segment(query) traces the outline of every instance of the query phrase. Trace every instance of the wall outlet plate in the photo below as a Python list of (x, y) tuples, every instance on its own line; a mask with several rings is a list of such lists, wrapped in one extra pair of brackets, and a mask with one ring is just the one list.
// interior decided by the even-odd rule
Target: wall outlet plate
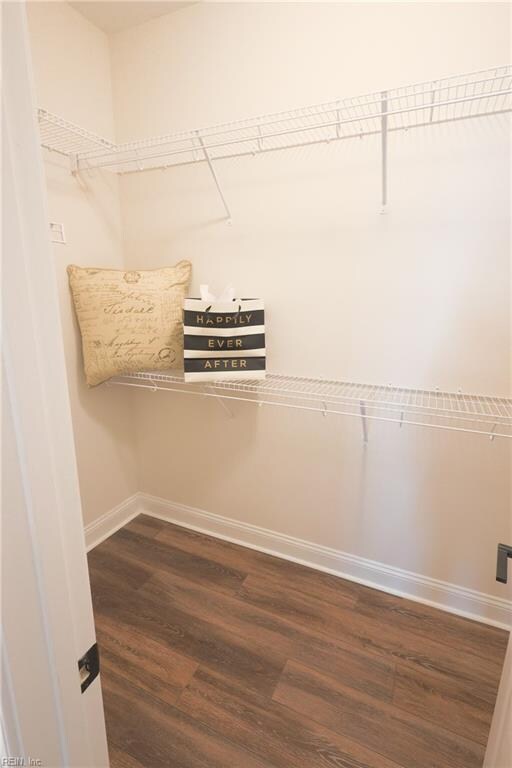
[(49, 224), (51, 243), (66, 244), (66, 240), (65, 235), (64, 226), (62, 223), (50, 222)]

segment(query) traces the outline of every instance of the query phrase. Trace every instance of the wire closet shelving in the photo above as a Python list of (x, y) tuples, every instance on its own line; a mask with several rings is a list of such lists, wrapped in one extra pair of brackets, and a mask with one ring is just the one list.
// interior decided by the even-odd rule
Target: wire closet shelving
[(214, 166), (219, 160), (374, 135), (381, 135), (382, 167), (382, 205), (387, 204), (387, 141), (390, 133), (473, 118), (500, 114), (512, 111), (512, 66), (506, 65), (480, 71), (363, 95), (190, 131), (160, 136), (122, 144), (111, 142), (42, 109), (38, 111), (42, 147), (69, 157), (72, 172), (100, 168), (123, 174), (197, 163), (207, 163), (229, 219), (231, 215)]
[[(512, 112), (512, 65), (505, 66), (420, 83), (210, 127), (120, 144), (110, 141), (45, 110), (38, 109), (41, 144), (46, 150), (68, 157), (72, 173), (97, 169), (127, 174), (199, 163), (207, 164), (228, 217), (231, 213), (215, 169), (219, 160), (280, 151), (298, 147), (377, 135), (381, 145), (381, 199), (384, 210), (387, 202), (387, 152), (389, 135), (401, 131)], [(259, 405), (281, 406), (361, 418), (366, 443), (368, 419), (479, 434), (492, 438), (512, 438), (512, 399), (377, 385), (370, 385), (270, 374), (262, 381), (218, 381), (207, 385), (186, 384), (179, 373), (136, 373), (114, 377), (108, 384), (215, 397), (228, 411), (227, 403), (232, 400), (255, 402)]]
[(346, 416), (356, 416), (362, 418), (364, 439), (367, 443), (367, 419), (478, 434), (493, 438), (497, 437), (512, 438), (512, 399), (447, 392), (403, 388), (390, 385), (373, 385), (271, 374), (263, 380), (217, 381), (206, 384), (184, 383), (183, 375), (178, 372), (134, 372), (110, 379), (110, 385), (128, 386), (157, 391), (180, 392), (195, 395), (218, 398), (221, 403), (232, 400), (251, 402), (258, 405), (279, 406)]

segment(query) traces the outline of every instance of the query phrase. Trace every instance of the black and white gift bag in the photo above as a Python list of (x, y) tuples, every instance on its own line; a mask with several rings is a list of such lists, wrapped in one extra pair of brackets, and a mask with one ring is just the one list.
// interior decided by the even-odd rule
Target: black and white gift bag
[(215, 301), (199, 299), (184, 299), (184, 376), (186, 382), (223, 380), (260, 379), (265, 378), (265, 344), (264, 301), (256, 299), (234, 299), (230, 301)]

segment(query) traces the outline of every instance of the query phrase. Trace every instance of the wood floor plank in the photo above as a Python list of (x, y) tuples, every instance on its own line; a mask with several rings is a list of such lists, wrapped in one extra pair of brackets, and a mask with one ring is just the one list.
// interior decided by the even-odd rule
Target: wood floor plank
[[(340, 611), (330, 602), (326, 602), (317, 596), (313, 597), (302, 592), (296, 592), (294, 579), (284, 584), (276, 584), (275, 580), (259, 574), (249, 574), (238, 591), (236, 595), (246, 602), (271, 612), (300, 626), (305, 626), (309, 629), (334, 638), (339, 638), (344, 632), (347, 613)], [(344, 608), (352, 608), (355, 603), (341, 601), (338, 605)]]
[(249, 604), (237, 596), (225, 595), (179, 577), (175, 573), (159, 572), (144, 584), (140, 591), (140, 596), (152, 596), (156, 604), (168, 604), (195, 617), (211, 627), (219, 627), (225, 632), (244, 637), (256, 652), (261, 653), (270, 648), (284, 660), (295, 658), (321, 670), (334, 671), (344, 683), (377, 697), (390, 700), (394, 675), (394, 664), (380, 655), (367, 653), (363, 650), (344, 645), (340, 640), (315, 631), (307, 622), (295, 626), (281, 617), (278, 613), (274, 615)]
[[(370, 651), (383, 655), (388, 658), (418, 666), (430, 672), (438, 672), (463, 685), (476, 685), (481, 697), (493, 705), (496, 696), (500, 667), (494, 658), (484, 658), (453, 651), (450, 647), (415, 632), (409, 632), (405, 626), (394, 627), (386, 613), (369, 616), (358, 611), (344, 610), (348, 606), (344, 603), (336, 608), (336, 622), (343, 625), (343, 632), (338, 635), (345, 645), (354, 646), (363, 652)], [(285, 587), (271, 581), (267, 593), (255, 589), (255, 582), (248, 578), (242, 583), (243, 573), (235, 570), (236, 577), (232, 579), (233, 568), (227, 570), (228, 586), (224, 580), (226, 566), (220, 565), (220, 590), (233, 594), (236, 585), (243, 600), (258, 607), (262, 607), (278, 616), (292, 622), (297, 626), (297, 604), (303, 603), (304, 610), (309, 601), (312, 611), (317, 609), (314, 600), (303, 593), (296, 597), (287, 580)], [(136, 547), (140, 539), (129, 538), (127, 547), (126, 538), (116, 535), (100, 546), (109, 548), (124, 557), (141, 558), (148, 568), (158, 566), (158, 573), (170, 572), (190, 578), (190, 570), (195, 563), (196, 555), (191, 555), (192, 564), (186, 558), (186, 567), (180, 570), (182, 558), (174, 559), (175, 548), (171, 548), (171, 558), (165, 557), (165, 543), (159, 544), (157, 548), (158, 556), (152, 558), (153, 548)], [(218, 580), (209, 578), (213, 568), (204, 566), (201, 570), (193, 573), (194, 583), (203, 584), (207, 582), (219, 589)], [(287, 654), (289, 658), (294, 658), (307, 664), (312, 663), (307, 656)], [(148, 583), (147, 574), (145, 570), (143, 584)], [(320, 654), (319, 663), (325, 658)], [(219, 573), (214, 567), (213, 573)], [(309, 624), (308, 631), (313, 630)], [(204, 563), (205, 557), (199, 560)]]
[(152, 564), (142, 564), (138, 558), (127, 559), (122, 557), (117, 546), (109, 539), (92, 550), (88, 555), (88, 564), (91, 583), (95, 580), (101, 580), (111, 584), (112, 588), (137, 589), (154, 574), (155, 570)]
[(109, 739), (108, 749), (109, 755), (109, 768), (148, 768), (137, 760), (128, 752), (126, 750), (127, 745), (125, 743), (124, 747), (120, 748), (115, 745), (112, 739)]
[[(499, 670), (494, 659), (487, 659), (457, 650), (417, 633), (408, 631), (405, 627), (396, 627), (390, 622), (388, 614), (371, 616), (359, 613), (357, 605), (354, 609), (338, 606), (336, 620), (339, 626), (343, 641), (361, 649), (381, 654), (398, 662), (405, 662), (431, 672), (436, 672), (462, 684), (477, 686), (481, 697), (490, 703), (495, 701), (499, 676)], [(292, 584), (288, 584), (284, 587), (274, 585), (272, 591), (250, 589), (240, 590), (238, 594), (246, 601), (280, 616), (293, 623), (299, 621), (294, 614), (294, 599), (289, 597)], [(144, 588), (153, 582), (153, 577), (145, 583)]]
[(360, 595), (357, 607), (357, 611), (369, 617), (383, 619), (398, 628), (402, 628), (456, 648), (461, 651), (493, 661), (501, 669), (506, 651), (509, 633), (505, 630), (442, 611), (413, 601), (376, 590), (368, 590)]
[(412, 716), (389, 704), (379, 701), (341, 685), (331, 677), (319, 673), (294, 662), (288, 662), (274, 694), (273, 699), (331, 729), (365, 745), (370, 748), (408, 768), (481, 768), (485, 750), (481, 745), (453, 734), (418, 717)]
[(145, 768), (276, 768), (271, 763), (257, 759), (251, 752), (234, 744), (180, 710), (152, 697), (132, 684), (120, 674), (111, 671), (105, 676), (102, 687), (104, 698), (108, 740), (116, 755), (126, 753)]
[(177, 705), (180, 709), (261, 758), (280, 768), (398, 768), (396, 763), (368, 749), (364, 746), (344, 736), (339, 735), (279, 704), (252, 692), (248, 693), (239, 688), (234, 688), (225, 678), (200, 667), (184, 690)]
[(480, 699), (477, 687), (462, 685), (453, 680), (406, 666), (397, 664), (393, 697), (393, 703), (405, 711), (416, 715), (437, 724), (446, 729), (486, 746), (494, 707), (485, 700)]
[(141, 633), (132, 627), (128, 627), (108, 617), (99, 617), (96, 622), (97, 640), (101, 656), (101, 667), (106, 675), (110, 671), (122, 670), (123, 674), (131, 680), (133, 684), (157, 698), (172, 704), (176, 702), (182, 691), (198, 668), (198, 662), (174, 651), (165, 644)]
[(286, 659), (271, 646), (256, 645), (242, 634), (236, 634), (228, 627), (206, 621), (190, 611), (182, 610), (156, 596), (139, 591), (133, 593), (129, 601), (125, 599), (123, 594), (107, 593), (102, 585), (93, 589), (96, 622), (100, 626), (104, 616), (126, 627), (127, 631), (134, 629), (192, 660), (220, 670), (247, 687), (271, 695), (285, 663)]
[(89, 553), (91, 586), (102, 669), (101, 674), (112, 768), (422, 768), (481, 768), (487, 731), (499, 681), (507, 633), (398, 598), (295, 564), (141, 515)]
[(230, 593), (236, 591), (247, 576), (247, 572), (225, 566), (213, 560), (193, 554), (167, 543), (162, 543), (159, 539), (159, 534), (153, 538), (135, 533), (124, 528), (115, 533), (108, 542), (112, 548), (135, 559), (142, 565), (152, 569), (158, 568), (173, 572), (186, 577), (192, 581), (202, 583), (206, 582), (215, 585), (216, 589)]
[(167, 524), (165, 528), (157, 534), (157, 539), (188, 552), (201, 556), (226, 566), (249, 573), (262, 575), (279, 583), (286, 581), (293, 583), (294, 590), (336, 605), (353, 605), (367, 588), (357, 584), (314, 569), (238, 545), (171, 524)]
[[(216, 558), (234, 567), (243, 565), (250, 574), (238, 592), (245, 600), (294, 621), (309, 601), (313, 607), (316, 600), (349, 609), (353, 596), (358, 595), (355, 613), (336, 613), (336, 621), (344, 623), (343, 641), (354, 645), (364, 651), (373, 651), (403, 662), (409, 662), (430, 671), (435, 671), (454, 677), (462, 683), (477, 684), (488, 702), (494, 702), (508, 634), (501, 630), (476, 623), (417, 604), (374, 590), (276, 558), (175, 526), (170, 524), (157, 535), (158, 540), (173, 542), (175, 546)], [(466, 628), (483, 642), (488, 630), (493, 644), (491, 653), (486, 655), (481, 650), (481, 644), (473, 640), (464, 640)], [(421, 612), (425, 608), (426, 618), (426, 633), (421, 633)], [(268, 585), (268, 590), (256, 590), (255, 585), (262, 578)], [(372, 610), (372, 604), (384, 606), (382, 612)], [(341, 590), (340, 595), (336, 596), (338, 584)], [(457, 653), (452, 652), (457, 642)], [(312, 628), (310, 619), (308, 629)]]

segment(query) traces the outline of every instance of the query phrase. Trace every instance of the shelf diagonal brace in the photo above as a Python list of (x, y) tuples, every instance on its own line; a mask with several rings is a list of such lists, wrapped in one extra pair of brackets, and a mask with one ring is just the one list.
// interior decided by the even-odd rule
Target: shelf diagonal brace
[(368, 433), (366, 405), (362, 399), (360, 402), (360, 413), (362, 422), (363, 440), (364, 446), (368, 445)]
[(381, 201), (382, 203), (381, 214), (385, 214), (387, 205), (388, 157), (388, 91), (382, 91), (381, 94), (381, 177)]
[(209, 386), (205, 386), (204, 390), (206, 395), (214, 398), (214, 399), (221, 407), (228, 416), (230, 418), (234, 418), (234, 414), (232, 410), (229, 406), (227, 402), (223, 399), (221, 395), (214, 391), (213, 387)]
[(231, 213), (224, 195), (211, 158), (205, 145), (202, 137), (197, 131), (196, 133), (197, 138), (202, 150), (215, 184), (225, 210), (228, 222), (229, 224), (231, 221)]
[(78, 155), (76, 154), (70, 154), (69, 157), (70, 167), (70, 171), (73, 176), (77, 176), (79, 173), (79, 164)]

